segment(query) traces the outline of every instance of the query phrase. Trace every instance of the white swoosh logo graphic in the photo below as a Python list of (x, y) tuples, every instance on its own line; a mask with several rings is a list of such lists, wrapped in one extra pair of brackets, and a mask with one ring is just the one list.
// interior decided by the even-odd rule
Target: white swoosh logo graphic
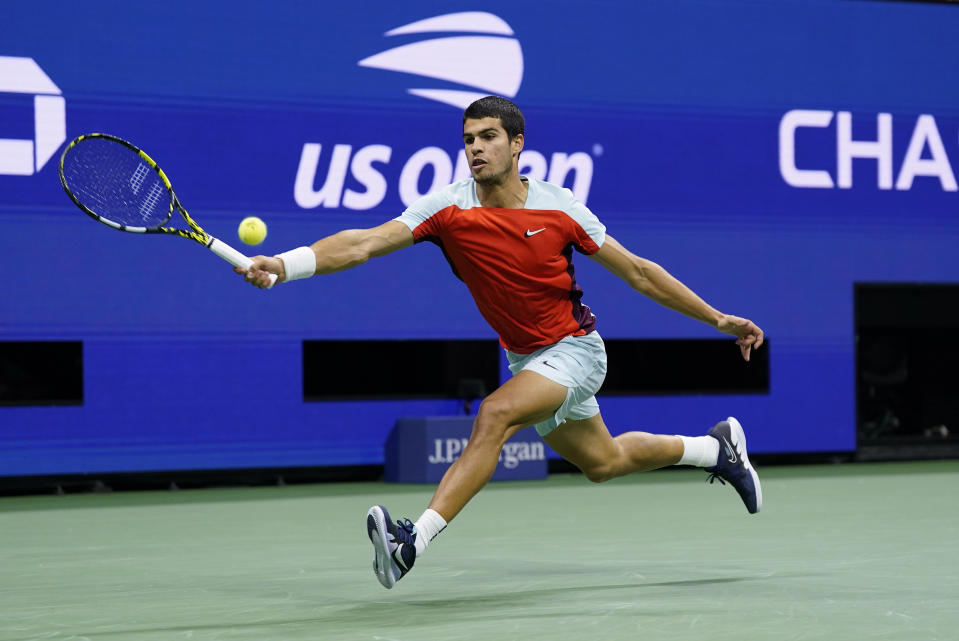
[(498, 16), (485, 12), (460, 12), (432, 17), (395, 28), (385, 33), (386, 36), (436, 32), (459, 32), (486, 33), (512, 36), (513, 32), (510, 26)]
[(482, 12), (463, 12), (438, 16), (405, 25), (387, 32), (386, 36), (434, 32), (465, 32), (495, 34), (439, 37), (392, 48), (359, 61), (360, 66), (413, 74), (429, 78), (457, 83), (480, 91), (469, 91), (452, 89), (410, 88), (409, 93), (461, 108), (490, 93), (513, 98), (518, 92), (522, 81), (524, 66), (522, 50), (518, 40), (508, 37), (514, 33), (507, 23), (497, 16)]
[(408, 89), (409, 93), (453, 106), (464, 110), (475, 101), (487, 96), (489, 92), (475, 92), (456, 90), (422, 89)]
[(518, 40), (491, 36), (453, 36), (422, 41), (394, 48), (362, 60), (358, 64), (362, 66), (416, 74), (437, 79), (451, 81), (514, 96), (519, 89), (522, 78), (522, 54)]

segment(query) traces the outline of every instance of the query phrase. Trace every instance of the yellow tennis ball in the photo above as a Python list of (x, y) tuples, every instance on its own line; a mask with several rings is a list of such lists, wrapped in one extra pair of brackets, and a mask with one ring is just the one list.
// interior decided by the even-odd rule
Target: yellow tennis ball
[(243, 243), (250, 245), (257, 245), (263, 242), (267, 234), (267, 225), (258, 217), (252, 216), (244, 219), (239, 223), (238, 233), (239, 237)]

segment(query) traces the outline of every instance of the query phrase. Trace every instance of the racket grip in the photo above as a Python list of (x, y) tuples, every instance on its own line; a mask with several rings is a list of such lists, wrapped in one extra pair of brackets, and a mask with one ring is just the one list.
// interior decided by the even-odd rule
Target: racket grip
[[(225, 243), (214, 237), (209, 245), (210, 250), (218, 256), (235, 266), (244, 269), (248, 269), (253, 263), (252, 259)], [(268, 288), (272, 288), (277, 279), (277, 274), (270, 274), (270, 283)]]

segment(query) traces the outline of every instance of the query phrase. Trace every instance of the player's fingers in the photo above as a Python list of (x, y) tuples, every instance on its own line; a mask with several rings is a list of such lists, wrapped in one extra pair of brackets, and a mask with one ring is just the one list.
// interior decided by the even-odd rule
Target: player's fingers
[(248, 270), (243, 270), (245, 280), (252, 285), (261, 289), (268, 287), (270, 282), (269, 273), (251, 268)]

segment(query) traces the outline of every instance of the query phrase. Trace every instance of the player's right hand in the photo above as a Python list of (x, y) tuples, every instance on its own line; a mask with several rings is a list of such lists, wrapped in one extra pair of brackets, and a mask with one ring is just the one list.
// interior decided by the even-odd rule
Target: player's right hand
[(244, 276), (246, 281), (256, 287), (263, 289), (269, 288), (271, 285), (269, 276), (274, 273), (277, 277), (276, 283), (285, 282), (285, 270), (283, 261), (278, 258), (259, 255), (252, 258), (253, 263), (248, 269), (244, 269), (237, 267), (233, 268), (235, 272)]

